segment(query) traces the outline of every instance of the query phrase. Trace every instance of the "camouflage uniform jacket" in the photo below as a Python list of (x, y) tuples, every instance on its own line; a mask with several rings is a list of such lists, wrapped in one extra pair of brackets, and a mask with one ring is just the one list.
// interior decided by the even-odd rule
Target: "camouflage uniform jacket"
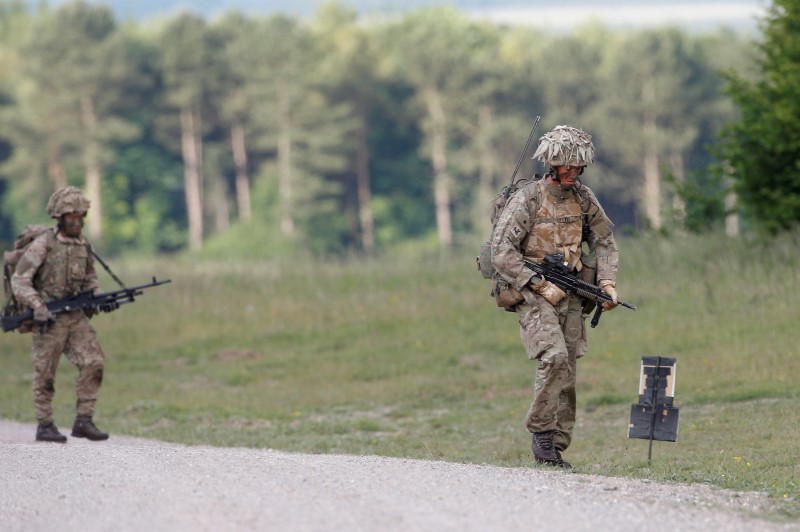
[(618, 260), (618, 251), (613, 234), (613, 224), (607, 216), (591, 190), (582, 184), (579, 189), (563, 190), (543, 178), (525, 185), (510, 198), (498, 220), (492, 236), (492, 262), (499, 275), (512, 286), (521, 292), (535, 274), (523, 264), (523, 257), (540, 263), (545, 255), (561, 252), (574, 270), (582, 269), (583, 220), (587, 221), (589, 230), (586, 240), (590, 253), (596, 256), (597, 280), (616, 280)]
[(87, 290), (98, 290), (98, 282), (89, 243), (82, 235), (76, 238), (67, 237), (54, 230), (48, 230), (35, 239), (22, 256), (12, 277), (11, 284), (14, 295), (21, 304), (31, 308), (38, 306), (39, 302), (48, 302), (65, 298)]

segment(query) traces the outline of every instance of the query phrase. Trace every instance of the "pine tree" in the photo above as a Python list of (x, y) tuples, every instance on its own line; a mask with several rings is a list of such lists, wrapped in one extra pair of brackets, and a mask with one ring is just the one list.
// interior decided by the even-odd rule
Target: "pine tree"
[(772, 232), (793, 228), (800, 222), (800, 40), (796, 39), (800, 31), (800, 0), (775, 0), (762, 26), (764, 39), (760, 46), (761, 56), (759, 63), (760, 76), (754, 81), (735, 75), (730, 75), (729, 93), (741, 112), (740, 118), (723, 132), (719, 156), (731, 169), (740, 205), (756, 224)]

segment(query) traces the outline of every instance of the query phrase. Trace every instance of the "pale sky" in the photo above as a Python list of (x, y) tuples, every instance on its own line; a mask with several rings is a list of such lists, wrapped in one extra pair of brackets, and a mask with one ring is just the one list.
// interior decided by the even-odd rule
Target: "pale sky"
[[(706, 31), (726, 26), (739, 31), (754, 32), (758, 31), (758, 20), (763, 19), (771, 0), (519, 0), (507, 0), (505, 8), (463, 7), (463, 11), (474, 17), (509, 24), (522, 24), (544, 28), (552, 32), (573, 31), (593, 19), (615, 28), (636, 28), (658, 26), (669, 24), (692, 30)], [(110, 5), (121, 18), (132, 17), (141, 20), (173, 14), (185, 8), (211, 18), (231, 9), (258, 15), (266, 15), (279, 11), (310, 16), (321, 0), (88, 0), (93, 3)], [(397, 14), (420, 6), (443, 5), (478, 6), (487, 4), (481, 0), (342, 0), (344, 4), (359, 7), (367, 17), (383, 14)], [(58, 6), (70, 0), (50, 0), (50, 5)], [(26, 0), (31, 6), (39, 0)]]
[(598, 20), (609, 26), (617, 28), (636, 28), (669, 25), (674, 25), (691, 30), (712, 30), (722, 26), (745, 31), (758, 31), (758, 21), (766, 15), (766, 2), (755, 0), (749, 2), (735, 1), (707, 1), (699, 0), (692, 2), (677, 0), (670, 5), (658, 4), (647, 1), (629, 1), (624, 8), (600, 0), (593, 6), (573, 7), (558, 5), (554, 2), (530, 2), (531, 7), (516, 7), (490, 10), (480, 9), (468, 10), (472, 16), (501, 23), (530, 25), (549, 29), (553, 31), (571, 31), (591, 20)]

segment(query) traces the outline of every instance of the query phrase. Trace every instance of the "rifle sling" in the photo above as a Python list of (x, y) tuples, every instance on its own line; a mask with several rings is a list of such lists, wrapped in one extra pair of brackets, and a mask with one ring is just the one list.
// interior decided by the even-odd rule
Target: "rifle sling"
[(94, 250), (90, 245), (90, 251), (94, 258), (98, 260), (103, 267), (107, 272), (122, 289), (128, 289), (125, 285), (113, 272), (107, 264)]

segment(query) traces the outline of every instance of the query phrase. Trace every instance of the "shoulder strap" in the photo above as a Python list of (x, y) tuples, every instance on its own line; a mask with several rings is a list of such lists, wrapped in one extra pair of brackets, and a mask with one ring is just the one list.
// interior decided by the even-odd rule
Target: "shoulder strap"
[(532, 182), (531, 182), (534, 189), (532, 198), (535, 198), (536, 206), (536, 212), (532, 213), (535, 215), (538, 211), (541, 205), (541, 200), (542, 188), (544, 181), (541, 175), (536, 174)]
[(588, 214), (593, 204), (599, 208), (599, 206), (592, 200), (592, 196), (594, 196), (593, 192), (584, 193), (582, 192), (585, 187), (581, 184), (580, 190), (575, 191), (583, 213)]
[(54, 229), (51, 228), (46, 231), (47, 239), (47, 247), (48, 251), (52, 248), (56, 240), (56, 233)]

